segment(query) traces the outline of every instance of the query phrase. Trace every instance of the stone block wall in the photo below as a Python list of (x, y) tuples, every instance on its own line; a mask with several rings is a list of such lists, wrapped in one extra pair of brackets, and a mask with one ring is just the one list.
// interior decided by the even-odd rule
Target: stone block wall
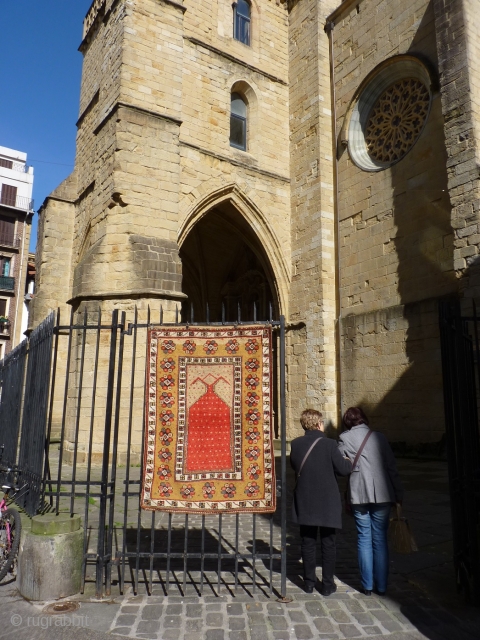
[[(388, 169), (376, 172), (363, 171), (353, 163), (347, 150), (339, 143), (338, 181), (339, 187), (338, 209), (339, 227), (342, 387), (344, 407), (361, 403), (370, 411), (373, 425), (383, 429), (391, 440), (425, 442), (439, 440), (444, 430), (442, 384), (439, 374), (439, 341), (436, 315), (436, 299), (456, 294), (458, 287), (453, 260), (454, 237), (447, 185), (447, 159), (441, 98), (438, 89), (438, 61), (434, 11), (431, 3), (415, 0), (399, 4), (376, 0), (365, 0), (356, 4), (350, 3), (343, 13), (339, 10), (334, 31), (334, 46), (337, 101), (337, 131), (344, 129), (346, 114), (353, 97), (364, 78), (380, 63), (392, 56), (405, 54), (418, 56), (431, 68), (434, 80), (431, 110), (424, 130), (415, 145), (402, 160)], [(428, 412), (433, 419), (425, 419)]]
[(298, 417), (305, 407), (314, 407), (322, 411), (328, 424), (338, 425), (337, 400), (337, 381), (335, 324), (336, 312), (334, 190), (330, 71), (329, 73), (329, 41), (324, 29), (326, 16), (335, 7), (335, 3), (306, 1), (294, 5), (290, 13), (290, 157), (292, 181), (292, 215), (291, 230), (292, 254), (291, 321), (293, 325), (288, 334), (288, 381), (291, 434), (299, 435)]
[(454, 230), (454, 265), (465, 309), (470, 309), (472, 299), (480, 301), (480, 185), (479, 174), (480, 124), (480, 67), (478, 59), (478, 5), (474, 2), (434, 0), (436, 36), (438, 50), (442, 106), (445, 122), (445, 139), (447, 156), (448, 191), (452, 208), (452, 226)]

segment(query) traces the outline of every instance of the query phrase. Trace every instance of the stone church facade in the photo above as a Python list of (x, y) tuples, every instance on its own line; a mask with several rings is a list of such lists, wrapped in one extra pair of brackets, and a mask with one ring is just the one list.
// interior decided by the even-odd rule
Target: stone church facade
[(227, 320), (251, 317), (254, 305), (259, 318), (283, 314), (287, 322), (288, 435), (298, 433), (298, 415), (305, 406), (318, 407), (335, 427), (343, 408), (360, 403), (392, 441), (437, 442), (444, 432), (442, 383), (437, 300), (451, 296), (464, 298), (466, 306), (478, 293), (479, 216), (480, 34), (475, 16), (478, 0), (344, 0), (340, 5), (330, 0), (166, 0), (95, 0), (85, 19), (81, 51), (84, 57), (74, 172), (46, 200), (40, 211), (36, 293), (30, 326), (36, 326), (50, 310), (60, 307), (63, 313), (119, 309), (129, 311), (163, 307), (166, 321), (173, 321), (176, 307), (202, 321), (208, 304), (211, 320), (221, 320), (222, 304)]

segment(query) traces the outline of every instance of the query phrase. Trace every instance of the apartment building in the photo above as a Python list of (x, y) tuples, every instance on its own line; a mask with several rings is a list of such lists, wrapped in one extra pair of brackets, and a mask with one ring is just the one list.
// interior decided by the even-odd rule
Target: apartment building
[(33, 167), (27, 165), (27, 154), (19, 151), (0, 146), (0, 360), (23, 339), (22, 330), (22, 317), (25, 312), (24, 302), (27, 272), (28, 253), (32, 218), (34, 213), (32, 196), (33, 184)]

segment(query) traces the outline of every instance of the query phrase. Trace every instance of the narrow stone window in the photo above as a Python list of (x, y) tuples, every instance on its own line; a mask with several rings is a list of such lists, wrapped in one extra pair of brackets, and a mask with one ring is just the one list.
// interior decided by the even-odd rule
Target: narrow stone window
[(230, 146), (246, 151), (247, 143), (247, 107), (246, 103), (240, 94), (236, 93), (231, 93), (230, 138)]
[(247, 0), (238, 0), (233, 3), (234, 17), (234, 38), (246, 45), (250, 46), (250, 34), (251, 12), (251, 7)]

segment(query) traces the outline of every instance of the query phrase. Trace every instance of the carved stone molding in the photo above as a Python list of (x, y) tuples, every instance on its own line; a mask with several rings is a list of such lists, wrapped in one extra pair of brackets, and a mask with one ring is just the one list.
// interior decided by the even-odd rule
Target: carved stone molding
[[(427, 120), (431, 105), (433, 82), (429, 69), (418, 59), (412, 56), (396, 56), (382, 64), (370, 74), (359, 87), (349, 108), (341, 134), (342, 142), (346, 137), (350, 157), (357, 166), (366, 171), (380, 171), (401, 160), (412, 148), (420, 137)], [(342, 132), (348, 132), (346, 136)]]

